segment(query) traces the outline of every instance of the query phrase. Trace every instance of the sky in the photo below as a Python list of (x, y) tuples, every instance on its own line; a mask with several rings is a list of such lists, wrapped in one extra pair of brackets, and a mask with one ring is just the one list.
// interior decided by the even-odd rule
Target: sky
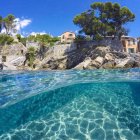
[[(66, 31), (71, 31), (76, 32), (80, 29), (75, 25), (73, 23), (73, 19), (76, 15), (89, 9), (90, 5), (95, 2), (98, 2), (94, 0), (0, 0), (0, 14), (4, 17), (8, 15), (9, 14), (13, 14), (16, 16), (18, 23), (20, 23), (21, 24), (17, 25), (17, 29), (21, 29), (22, 30), (20, 32), (24, 35), (39, 33), (46, 33), (50, 34), (54, 36), (58, 36), (62, 34), (62, 33)], [(121, 6), (127, 6), (136, 16), (136, 18), (134, 22), (127, 24), (127, 27), (130, 31), (129, 35), (131, 36), (138, 37), (140, 36), (140, 10), (139, 5), (140, 1), (138, 0), (110, 0), (110, 2), (115, 2), (120, 3)], [(100, 2), (105, 2), (109, 0), (107, 0), (97, 0)]]

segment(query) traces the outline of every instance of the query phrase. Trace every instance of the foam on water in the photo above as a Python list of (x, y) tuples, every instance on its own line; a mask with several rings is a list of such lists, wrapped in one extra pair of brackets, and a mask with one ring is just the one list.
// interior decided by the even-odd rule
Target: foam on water
[(79, 140), (140, 140), (140, 69), (131, 69), (131, 70), (103, 71), (81, 71), (45, 72), (32, 72), (8, 73), (6, 72), (2, 77), (0, 89), (0, 102), (1, 106), (0, 113), (0, 139), (18, 140), (22, 139), (27, 140), (31, 139), (32, 140), (70, 140), (74, 139)]

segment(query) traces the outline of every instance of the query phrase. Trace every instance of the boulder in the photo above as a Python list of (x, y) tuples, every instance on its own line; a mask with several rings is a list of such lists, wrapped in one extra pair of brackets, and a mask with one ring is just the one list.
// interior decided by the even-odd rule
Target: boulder
[(11, 65), (10, 63), (4, 62), (3, 65), (3, 70), (17, 70), (16, 66)]
[(96, 69), (100, 68), (104, 61), (104, 58), (100, 57), (98, 57), (94, 60), (92, 60), (89, 56), (88, 59), (86, 59), (81, 63), (77, 66), (74, 68), (81, 69)]
[(130, 57), (127, 58), (122, 60), (123, 59), (121, 59), (115, 62), (119, 63), (117, 65), (116, 63), (116, 68), (133, 68), (135, 66), (136, 62), (134, 58)]
[(82, 62), (72, 69), (81, 69), (79, 70), (87, 69), (89, 65), (90, 65), (92, 61), (90, 57), (87, 58)]
[(101, 65), (104, 63), (104, 58), (99, 56), (94, 60), (96, 64), (97, 62), (100, 66)]
[(112, 53), (107, 53), (105, 56), (105, 61), (109, 62), (107, 61), (112, 61), (116, 58), (115, 57)]
[(93, 50), (91, 52), (89, 56), (93, 59), (97, 58), (99, 56), (104, 58), (106, 54), (110, 52), (112, 50), (108, 47), (102, 46), (98, 47), (97, 47)]
[(108, 62), (104, 64), (103, 64), (101, 68), (106, 69), (111, 69), (115, 67), (115, 62), (114, 61), (110, 61)]
[(64, 57), (58, 58), (54, 58), (52, 57), (48, 60), (45, 59), (45, 61), (44, 59), (41, 65), (41, 69), (45, 69), (52, 70), (60, 69), (61, 70), (66, 69), (67, 58), (63, 56)]
[(22, 57), (19, 57), (9, 62), (13, 65), (16, 66), (22, 66), (23, 65), (26, 58), (24, 56), (20, 56)]
[(114, 55), (116, 57), (114, 58), (123, 59), (129, 57), (129, 54), (124, 52), (111, 51), (110, 53)]

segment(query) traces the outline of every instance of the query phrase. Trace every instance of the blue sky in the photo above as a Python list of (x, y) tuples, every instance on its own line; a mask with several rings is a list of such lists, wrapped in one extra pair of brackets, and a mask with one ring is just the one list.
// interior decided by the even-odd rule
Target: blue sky
[[(96, 2), (95, 0), (0, 0), (0, 15), (5, 16), (10, 13), (14, 14), (14, 15), (22, 21), (23, 25), (22, 31), (25, 35), (25, 33), (38, 32), (44, 32), (49, 33), (55, 36), (59, 36), (62, 32), (67, 31), (77, 31), (78, 27), (74, 25), (72, 21), (75, 16), (76, 15), (88, 9), (91, 3)], [(127, 6), (136, 16), (136, 20), (132, 23), (128, 24), (127, 26), (130, 30), (130, 31), (129, 35), (137, 37), (140, 36), (140, 10), (139, 5), (140, 1), (138, 0), (109, 0), (112, 2), (117, 2), (121, 4), (123, 6)], [(101, 2), (105, 2), (108, 0), (97, 0)]]

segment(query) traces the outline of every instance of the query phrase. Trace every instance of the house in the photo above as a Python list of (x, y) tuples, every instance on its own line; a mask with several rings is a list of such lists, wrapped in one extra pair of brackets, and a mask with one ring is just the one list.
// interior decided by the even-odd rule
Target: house
[(138, 50), (140, 53), (140, 37), (136, 39), (138, 40)]
[(73, 32), (65, 32), (60, 36), (61, 40), (61, 43), (64, 43), (69, 44), (73, 42), (76, 36), (77, 35)]
[(128, 36), (123, 36), (122, 35), (121, 40), (123, 47), (123, 51), (129, 53), (137, 53), (139, 51), (138, 46), (138, 40), (135, 38)]

